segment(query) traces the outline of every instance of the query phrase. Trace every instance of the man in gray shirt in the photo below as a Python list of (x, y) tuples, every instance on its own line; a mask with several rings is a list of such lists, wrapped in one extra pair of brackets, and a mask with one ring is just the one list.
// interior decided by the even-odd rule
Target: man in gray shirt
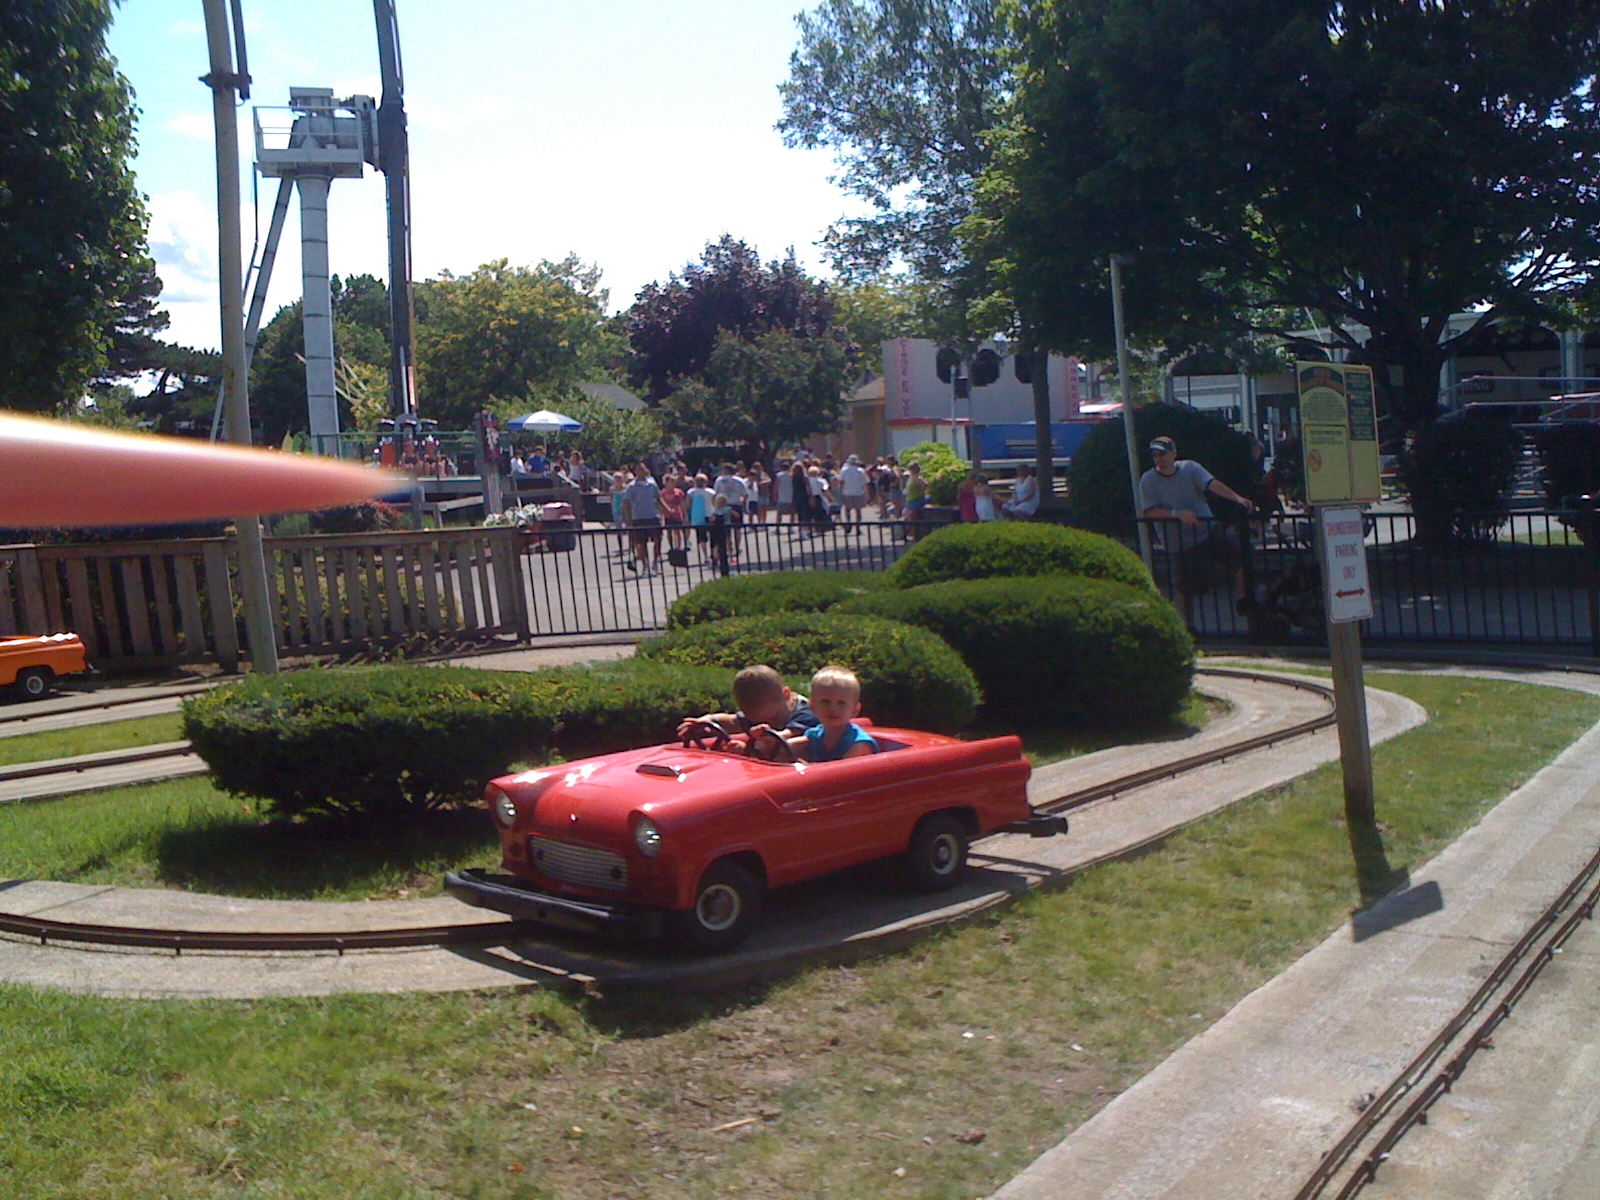
[[(1153, 439), (1148, 446), (1155, 465), (1141, 476), (1138, 486), (1142, 516), (1161, 522), (1155, 526), (1156, 536), (1165, 549), (1176, 554), (1180, 588), (1186, 596), (1206, 589), (1204, 564), (1196, 559), (1215, 557), (1231, 564), (1238, 564), (1238, 546), (1225, 529), (1214, 543), (1210, 543), (1212, 513), (1207, 497), (1215, 494), (1252, 512), (1255, 505), (1212, 475), (1204, 466), (1194, 460), (1178, 460), (1174, 439), (1164, 436)], [(1173, 521), (1179, 522), (1175, 532), (1169, 523)]]
[(1174, 439), (1164, 436), (1153, 439), (1149, 446), (1155, 465), (1141, 476), (1139, 484), (1140, 503), (1143, 517), (1159, 520), (1177, 520), (1182, 525), (1178, 532), (1179, 548), (1186, 549), (1204, 542), (1210, 534), (1208, 523), (1214, 515), (1207, 501), (1208, 495), (1218, 495), (1250, 511), (1254, 508), (1253, 503), (1216, 478), (1201, 464), (1192, 460), (1178, 460)]

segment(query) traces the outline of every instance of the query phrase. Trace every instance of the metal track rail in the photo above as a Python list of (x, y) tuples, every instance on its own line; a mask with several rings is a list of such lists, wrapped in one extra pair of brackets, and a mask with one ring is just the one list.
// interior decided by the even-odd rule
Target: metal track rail
[(83, 697), (86, 703), (66, 705), (43, 712), (17, 713), (0, 709), (0, 728), (23, 724), (42, 718), (60, 715), (98, 711), (109, 711), (128, 706), (146, 704), (165, 699), (179, 699), (209, 691), (216, 685), (205, 683), (188, 686), (175, 686), (170, 689), (163, 689), (158, 695), (131, 696), (110, 700), (95, 700), (92, 695)]
[[(1429, 1110), (1454, 1086), (1477, 1051), (1491, 1046), (1493, 1034), (1584, 920), (1591, 919), (1600, 900), (1600, 854), (1598, 850), (1555, 900), (1528, 928), (1471, 998), (1430, 1043), (1368, 1107), (1337, 1145), (1327, 1154), (1296, 1195), (1296, 1200), (1317, 1200), (1333, 1186), (1356, 1156), (1360, 1156), (1336, 1193), (1337, 1200), (1349, 1200), (1367, 1187), (1400, 1140), (1416, 1125), (1426, 1123)], [(1468, 1026), (1486, 1011), (1488, 1015), (1469, 1033)], [(1450, 1054), (1443, 1067), (1434, 1068)]]
[[(470, 944), (499, 944), (514, 941), (542, 928), (533, 922), (501, 921), (373, 931), (280, 933), (196, 931), (85, 924), (38, 917), (0, 914), (0, 932), (37, 940), (41, 945), (53, 942), (199, 951), (264, 953), (290, 951), (319, 951), (324, 952)], [(1054, 798), (1035, 807), (1049, 814), (1069, 811), (1320, 730), (1334, 723), (1332, 688), (1318, 682), (1223, 668), (1204, 668), (1202, 674), (1269, 682), (1317, 694), (1329, 700), (1329, 712), (1270, 734), (1258, 735), (1111, 781)]]

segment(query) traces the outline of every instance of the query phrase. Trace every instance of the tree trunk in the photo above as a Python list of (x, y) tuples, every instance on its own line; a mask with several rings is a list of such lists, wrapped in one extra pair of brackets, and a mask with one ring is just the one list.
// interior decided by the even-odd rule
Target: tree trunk
[(1053, 499), (1055, 493), (1051, 420), (1051, 408), (1048, 373), (1049, 353), (1048, 349), (1036, 348), (1031, 351), (1031, 384), (1033, 400), (1035, 431), (1036, 480), (1040, 489), (1041, 505)]

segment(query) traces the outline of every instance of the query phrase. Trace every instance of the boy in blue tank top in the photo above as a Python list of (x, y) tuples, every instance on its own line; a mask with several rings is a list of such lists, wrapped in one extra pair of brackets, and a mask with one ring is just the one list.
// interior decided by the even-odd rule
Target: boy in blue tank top
[(814, 674), (810, 687), (811, 708), (820, 723), (802, 734), (785, 738), (798, 757), (815, 762), (833, 761), (870, 755), (879, 752), (879, 746), (873, 737), (853, 721), (860, 713), (860, 682), (853, 672), (841, 666), (828, 666)]

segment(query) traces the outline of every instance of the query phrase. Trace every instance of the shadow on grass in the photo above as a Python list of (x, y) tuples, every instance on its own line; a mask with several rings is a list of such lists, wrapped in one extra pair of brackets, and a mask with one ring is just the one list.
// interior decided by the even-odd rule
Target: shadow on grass
[(481, 859), (484, 866), (498, 861), (498, 840), (484, 811), (475, 808), (432, 812), (403, 820), (371, 816), (360, 819), (256, 822), (245, 819), (209, 823), (163, 833), (155, 847), (159, 878), (168, 885), (192, 890), (260, 898), (326, 898), (331, 894), (361, 896), (404, 889), (412, 893), (438, 890), (441, 871)]

